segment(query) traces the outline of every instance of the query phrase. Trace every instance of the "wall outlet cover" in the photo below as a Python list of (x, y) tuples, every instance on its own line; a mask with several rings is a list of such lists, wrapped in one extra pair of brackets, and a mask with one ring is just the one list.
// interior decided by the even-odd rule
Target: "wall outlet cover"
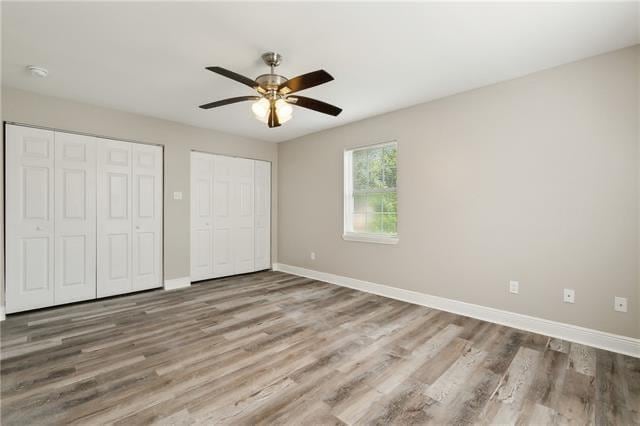
[(509, 289), (510, 293), (517, 294), (519, 293), (519, 282), (517, 281), (510, 281), (509, 284)]
[(173, 192), (173, 199), (176, 200), (182, 200), (182, 192), (178, 192), (180, 191), (176, 192)]
[(311, 260), (315, 260), (316, 258), (316, 253), (314, 252), (310, 252), (310, 258)]
[(566, 303), (575, 303), (575, 290), (571, 289), (566, 289), (565, 287), (563, 294), (563, 301)]
[(616, 296), (615, 298), (614, 296), (614, 310), (620, 312), (627, 312), (627, 298), (621, 297)]

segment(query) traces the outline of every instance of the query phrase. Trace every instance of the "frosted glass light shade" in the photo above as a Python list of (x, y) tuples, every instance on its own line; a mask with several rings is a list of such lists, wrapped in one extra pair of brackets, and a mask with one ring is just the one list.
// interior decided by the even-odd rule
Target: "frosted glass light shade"
[(292, 116), (292, 106), (282, 99), (278, 99), (275, 104), (276, 108), (276, 112), (278, 116), (279, 123), (284, 123), (290, 120)]
[[(265, 98), (261, 98), (261, 99), (252, 104), (252, 110), (256, 118), (263, 123), (268, 123), (268, 121), (270, 110), (270, 102)], [(279, 122), (284, 123), (288, 121), (292, 118), (292, 106), (282, 99), (278, 99), (275, 103), (276, 112)]]
[(262, 98), (256, 102), (252, 104), (252, 110), (257, 119), (261, 121), (266, 123), (268, 119), (270, 105), (268, 99)]

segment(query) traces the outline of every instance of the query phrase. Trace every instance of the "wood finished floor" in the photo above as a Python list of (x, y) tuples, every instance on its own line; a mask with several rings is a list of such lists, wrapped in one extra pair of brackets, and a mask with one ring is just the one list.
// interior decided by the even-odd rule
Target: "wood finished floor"
[(3, 425), (63, 424), (140, 424), (153, 422), (164, 424), (450, 424), (454, 423), (545, 424), (557, 423), (640, 424), (640, 360), (505, 327), (277, 272), (262, 273), (201, 283), (184, 290), (151, 292), (10, 316), (1, 325), (1, 419)]

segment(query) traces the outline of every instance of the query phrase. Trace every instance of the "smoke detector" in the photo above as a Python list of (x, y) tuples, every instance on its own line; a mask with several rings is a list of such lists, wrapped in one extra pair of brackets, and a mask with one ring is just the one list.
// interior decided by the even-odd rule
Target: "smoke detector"
[(43, 78), (47, 77), (48, 73), (47, 69), (42, 67), (31, 65), (26, 67), (27, 69), (33, 76)]

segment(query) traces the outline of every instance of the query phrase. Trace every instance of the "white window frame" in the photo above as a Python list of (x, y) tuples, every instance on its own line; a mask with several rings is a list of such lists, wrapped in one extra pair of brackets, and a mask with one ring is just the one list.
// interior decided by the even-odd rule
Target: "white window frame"
[[(353, 202), (353, 186), (352, 159), (354, 151), (365, 150), (383, 147), (392, 145), (396, 147), (396, 156), (398, 149), (398, 144), (396, 140), (387, 142), (345, 149), (344, 152), (344, 185), (343, 216), (343, 239), (349, 241), (366, 242), (384, 244), (399, 244), (398, 222), (396, 225), (396, 234), (382, 234), (358, 232), (353, 232), (352, 220)], [(396, 197), (398, 193), (398, 172), (396, 169)], [(398, 163), (396, 158), (396, 165)]]

